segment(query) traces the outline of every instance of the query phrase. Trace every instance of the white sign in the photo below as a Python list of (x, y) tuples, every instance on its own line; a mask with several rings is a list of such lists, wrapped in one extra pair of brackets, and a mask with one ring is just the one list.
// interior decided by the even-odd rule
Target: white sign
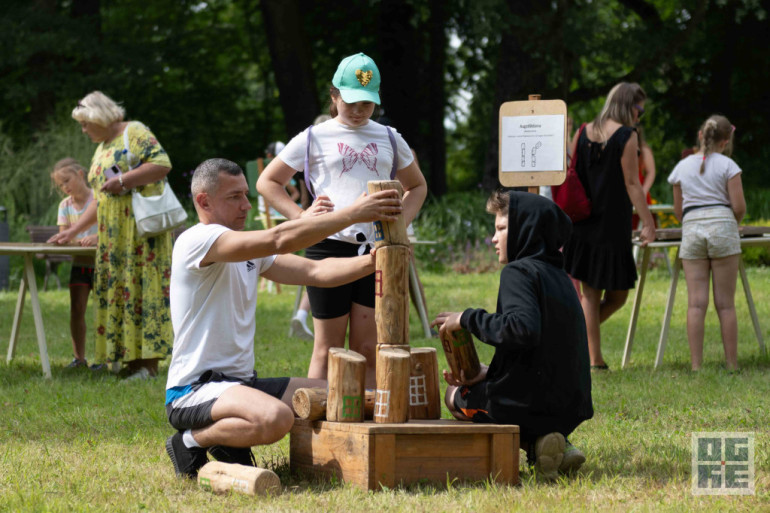
[(565, 151), (564, 115), (538, 115), (536, 116), (503, 116), (502, 121), (501, 148), (501, 172), (517, 172), (562, 171)]

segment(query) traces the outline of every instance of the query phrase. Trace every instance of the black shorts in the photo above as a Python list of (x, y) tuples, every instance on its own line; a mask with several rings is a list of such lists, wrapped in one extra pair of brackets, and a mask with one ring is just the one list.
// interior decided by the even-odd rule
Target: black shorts
[(454, 405), (457, 411), (461, 412), (475, 423), (494, 423), (494, 421), (489, 415), (487, 409), (488, 399), (486, 391), (486, 383), (483, 381), (471, 386), (462, 386), (458, 388), (454, 396)]
[(288, 386), (290, 378), (286, 377), (274, 378), (258, 378), (256, 371), (250, 379), (242, 380), (209, 370), (202, 375), (198, 380), (190, 385), (190, 392), (166, 404), (167, 417), (171, 425), (178, 430), (197, 429), (211, 425), (214, 421), (211, 417), (211, 411), (214, 404), (221, 394), (230, 387), (239, 385), (246, 386), (258, 390), (278, 399), (282, 397)]
[[(345, 285), (329, 288), (307, 286), (307, 290), (313, 317), (320, 319), (331, 319), (343, 316), (350, 313), (352, 302), (370, 308), (374, 308), (375, 302), (375, 281), (374, 272), (372, 274)], [(321, 260), (331, 257), (353, 257), (358, 256), (360, 244), (354, 244), (331, 239), (327, 239), (306, 249), (305, 256), (313, 260)], [(366, 247), (365, 255), (370, 253), (370, 248)]]
[(86, 286), (93, 289), (93, 279), (94, 267), (79, 266), (73, 265), (72, 264), (70, 276), (70, 287), (77, 286)]

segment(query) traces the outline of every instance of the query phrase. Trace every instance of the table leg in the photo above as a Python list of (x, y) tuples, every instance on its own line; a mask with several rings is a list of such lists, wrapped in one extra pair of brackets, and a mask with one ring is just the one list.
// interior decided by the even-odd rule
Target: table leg
[(746, 299), (753, 325), (760, 349), (760, 352), (763, 357), (766, 353), (762, 333), (752, 296), (743, 261), (742, 255), (739, 261), (739, 271)]
[(651, 248), (644, 247), (640, 249), (642, 256), (641, 270), (634, 297), (634, 301), (632, 306), (631, 317), (628, 330), (622, 363), (622, 369), (629, 363), (631, 351), (643, 293), (650, 256)]
[(663, 357), (666, 346), (671, 317), (676, 293), (681, 264), (679, 253), (679, 248), (677, 248), (676, 255), (671, 273), (671, 281), (668, 293), (665, 311), (662, 326), (657, 352), (655, 364), (656, 370), (662, 363)]
[(7, 362), (10, 363), (15, 356), (15, 352), (24, 305), (27, 287), (25, 274), (23, 275), (20, 284), (15, 311), (11, 333), (7, 355)]
[(432, 336), (425, 306), (425, 301), (421, 289), (419, 281), (413, 261), (410, 258), (409, 267), (409, 274), (411, 287), (410, 290), (415, 300), (415, 304), (420, 318), (424, 333), (426, 338), (431, 338)]
[(32, 255), (25, 253), (25, 274), (30, 293), (31, 302), (36, 330), (41, 361), (45, 377), (52, 378), (47, 350), (43, 321), (35, 278)]

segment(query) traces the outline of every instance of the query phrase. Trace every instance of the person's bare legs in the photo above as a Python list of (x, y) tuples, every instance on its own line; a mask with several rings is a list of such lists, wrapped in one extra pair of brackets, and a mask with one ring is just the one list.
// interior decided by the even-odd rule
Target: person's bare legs
[(628, 290), (608, 290), (604, 292), (604, 296), (600, 304), (600, 313), (599, 315), (600, 323), (604, 322), (617, 311), (624, 306), (628, 296)]
[(737, 349), (738, 333), (737, 320), (734, 300), (740, 259), (740, 255), (734, 255), (724, 258), (711, 260), (711, 266), (713, 278), (713, 292), (715, 308), (719, 319), (727, 369), (732, 370), (737, 369)]
[(86, 362), (85, 354), (86, 328), (87, 323), (85, 318), (90, 291), (90, 286), (77, 284), (70, 287), (70, 301), (71, 305), (70, 312), (70, 328), (73, 346), (73, 353), (75, 358), (81, 361)]
[(594, 288), (581, 281), (582, 289), (581, 304), (583, 308), (586, 323), (590, 361), (591, 366), (599, 366), (606, 365), (601, 352), (600, 323), (600, 311), (602, 291)]
[(331, 347), (344, 347), (350, 313), (345, 315), (331, 319), (313, 319), (314, 325), (314, 346), (308, 371), (308, 378), (317, 379), (327, 379), (327, 370), (328, 352)]
[[(709, 300), (710, 261), (706, 259), (687, 259), (682, 261), (688, 293), (687, 328), (688, 341), (691, 355), (691, 369), (696, 371), (701, 369), (703, 357), (704, 325)], [(733, 295), (735, 285), (733, 283)]]
[(377, 341), (376, 326), (374, 312), (374, 308), (364, 306), (356, 303), (352, 303), (350, 317), (350, 323), (349, 346), (350, 350), (357, 352), (366, 358), (366, 373), (365, 386), (368, 388), (376, 388), (376, 349)]

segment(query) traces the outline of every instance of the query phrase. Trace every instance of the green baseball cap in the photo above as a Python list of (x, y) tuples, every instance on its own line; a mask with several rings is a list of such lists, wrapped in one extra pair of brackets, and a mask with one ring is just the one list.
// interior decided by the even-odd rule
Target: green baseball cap
[(363, 101), (370, 101), (380, 105), (379, 89), (381, 80), (379, 71), (374, 61), (362, 52), (345, 58), (340, 63), (334, 75), (332, 83), (340, 92), (342, 99), (347, 103), (353, 103)]

